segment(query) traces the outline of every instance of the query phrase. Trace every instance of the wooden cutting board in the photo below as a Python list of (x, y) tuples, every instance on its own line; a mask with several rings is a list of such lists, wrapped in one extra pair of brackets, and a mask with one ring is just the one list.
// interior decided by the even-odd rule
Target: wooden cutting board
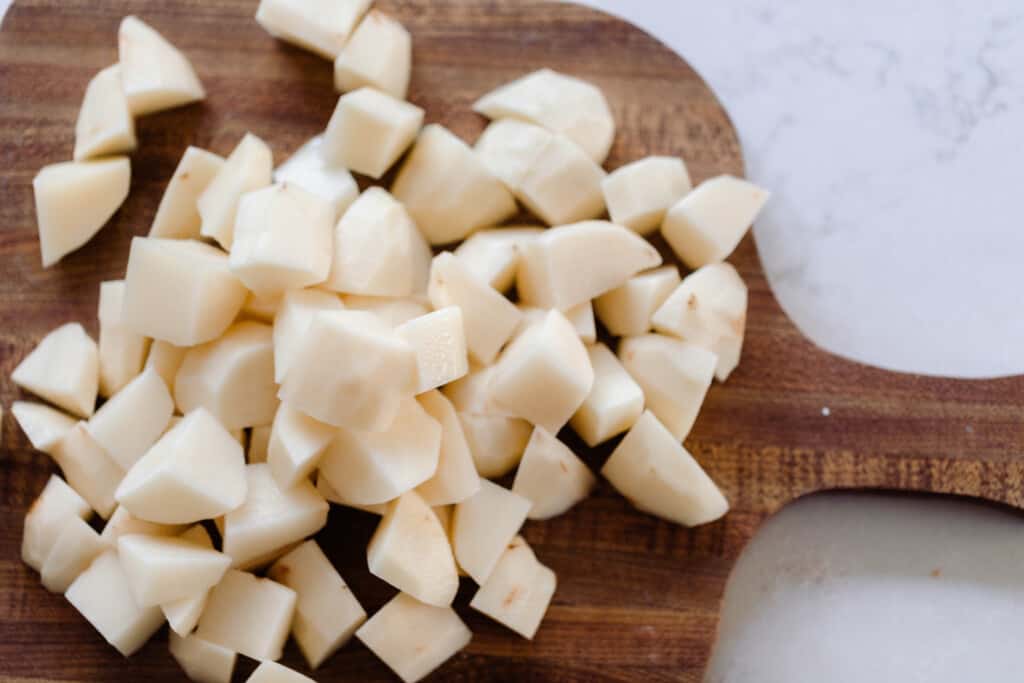
[[(698, 681), (714, 641), (719, 604), (727, 577), (743, 546), (766, 517), (802, 494), (833, 488), (878, 488), (962, 494), (1017, 506), (1024, 504), (1022, 378), (971, 382), (895, 374), (851, 363), (819, 350), (802, 336), (779, 308), (768, 286), (750, 236), (731, 259), (750, 286), (750, 309), (743, 363), (725, 385), (715, 385), (686, 444), (725, 491), (734, 509), (718, 522), (691, 531), (638, 513), (603, 482), (591, 498), (558, 520), (527, 524), (525, 534), (541, 559), (558, 572), (559, 590), (535, 641), (528, 642), (466, 608), (473, 589), (466, 584), (456, 604), (475, 634), (472, 644), (431, 679), (438, 681)], [(98, 283), (123, 276), (130, 237), (146, 233), (163, 188), (185, 147), (192, 143), (226, 155), (246, 130), (269, 141), (279, 161), (324, 127), (335, 102), (330, 63), (272, 40), (253, 20), (256, 0), (18, 0), (0, 29), (0, 376), (0, 399), (5, 407), (23, 395), (5, 378), (44, 333), (64, 321), (81, 320), (94, 334)], [(547, 66), (592, 80), (606, 92), (619, 125), (607, 169), (650, 154), (682, 155), (696, 182), (721, 173), (743, 174), (743, 162), (735, 130), (711, 91), (684, 61), (643, 31), (597, 11), (538, 0), (379, 0), (378, 7), (397, 16), (414, 34), (415, 64), (410, 99), (464, 138), (473, 141), (486, 123), (469, 109), (476, 96), (526, 71)], [(132, 196), (100, 235), (52, 269), (41, 270), (30, 181), (42, 165), (70, 158), (77, 109), (88, 78), (117, 59), (116, 34), (119, 18), (132, 12), (152, 24), (191, 58), (210, 94), (206, 103), (140, 119), (140, 149), (133, 157)], [(128, 662), (115, 653), (60, 596), (48, 594), (19, 558), (23, 514), (54, 468), (45, 456), (33, 452), (13, 421), (5, 415), (0, 460), (0, 679), (51, 681), (182, 681), (162, 633)], [(370, 515), (337, 509), (318, 539), (369, 612), (376, 611), (394, 592), (365, 570), (364, 549), (376, 522)], [(366, 649), (353, 642), (316, 673), (318, 681), (395, 681)], [(580, 451), (596, 470), (611, 450)], [(285, 662), (305, 670), (294, 644), (288, 646)]]

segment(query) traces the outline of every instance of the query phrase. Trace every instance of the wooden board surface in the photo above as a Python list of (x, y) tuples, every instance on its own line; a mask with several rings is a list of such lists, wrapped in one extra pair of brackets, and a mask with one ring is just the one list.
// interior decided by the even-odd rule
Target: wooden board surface
[[(472, 644), (431, 679), (438, 681), (699, 681), (715, 636), (719, 602), (730, 568), (763, 519), (801, 494), (833, 488), (877, 488), (957, 493), (1024, 506), (1024, 424), (1021, 413), (1024, 379), (970, 382), (894, 374), (853, 364), (822, 352), (803, 338), (779, 308), (766, 282), (750, 236), (731, 259), (751, 287), (748, 333), (742, 364), (725, 385), (715, 385), (687, 443), (734, 505), (725, 520), (691, 531), (638, 513), (602, 483), (592, 498), (555, 521), (528, 524), (524, 532), (542, 560), (557, 571), (560, 584), (546, 621), (531, 644), (466, 608), (472, 589), (465, 585), (456, 606), (475, 633)], [(94, 333), (98, 284), (122, 276), (131, 236), (146, 232), (165, 183), (188, 143), (226, 154), (247, 129), (267, 139), (279, 161), (325, 125), (336, 100), (329, 63), (270, 39), (253, 20), (255, 0), (30, 0), (15, 2), (0, 31), (0, 372), (0, 399), (5, 407), (21, 395), (5, 378), (44, 333), (63, 321), (80, 320)], [(474, 141), (486, 122), (469, 110), (474, 98), (527, 70), (547, 66), (585, 77), (606, 90), (619, 130), (607, 168), (653, 153), (684, 156), (696, 182), (723, 172), (742, 174), (743, 164), (735, 131), (710, 90), (682, 59), (638, 29), (593, 10), (535, 0), (380, 0), (377, 6), (398, 16), (414, 34), (415, 62), (411, 99), (467, 140)], [(85, 247), (46, 272), (40, 268), (30, 181), (40, 166), (70, 158), (77, 109), (88, 78), (117, 59), (116, 30), (121, 16), (136, 12), (189, 54), (210, 94), (207, 103), (140, 119), (131, 196), (109, 225)], [(54, 681), (177, 681), (183, 678), (168, 655), (163, 633), (127, 662), (109, 648), (61, 597), (48, 594), (19, 558), (23, 514), (54, 468), (45, 456), (33, 452), (9, 416), (5, 416), (0, 457), (0, 679)], [(394, 592), (365, 570), (364, 548), (376, 522), (369, 515), (336, 509), (318, 539), (371, 613)], [(315, 674), (319, 681), (395, 681), (364, 648), (352, 643)], [(305, 670), (294, 644), (288, 646), (285, 662)], [(596, 469), (611, 449), (583, 452)]]

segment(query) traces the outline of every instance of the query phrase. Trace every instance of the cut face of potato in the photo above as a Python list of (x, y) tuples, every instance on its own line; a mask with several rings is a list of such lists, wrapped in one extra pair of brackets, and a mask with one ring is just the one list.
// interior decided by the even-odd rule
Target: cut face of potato
[(223, 579), (212, 589), (195, 633), (197, 637), (251, 658), (262, 660), (278, 660), (281, 656), (295, 610), (296, 594), (292, 589), (268, 579), (260, 578), (239, 570), (228, 570)]
[(684, 197), (668, 211), (661, 228), (662, 235), (682, 261), (692, 269), (724, 260), (732, 253), (769, 198), (770, 193), (751, 183), (731, 176), (723, 175), (704, 182)]
[(407, 341), (416, 353), (419, 382), (416, 393), (421, 394), (460, 378), (468, 373), (468, 359), (462, 311), (458, 306), (449, 306), (406, 322), (396, 328), (396, 333)]
[(600, 296), (594, 302), (594, 308), (597, 316), (610, 333), (616, 336), (635, 336), (644, 334), (652, 329), (652, 316), (681, 281), (676, 266), (666, 266), (647, 272), (641, 273), (627, 280), (623, 285)]
[(108, 548), (87, 522), (76, 516), (69, 516), (46, 558), (41, 570), (42, 585), (51, 592), (63, 593), (71, 584), (91, 563), (96, 557)]
[(41, 571), (44, 563), (60, 535), (71, 519), (87, 520), (92, 515), (92, 510), (87, 502), (63, 480), (55, 475), (51, 475), (44, 489), (29, 509), (25, 517), (22, 544), (22, 560), (36, 571)]
[(237, 656), (235, 652), (229, 649), (202, 639), (194, 635), (180, 635), (173, 631), (169, 634), (169, 652), (188, 678), (199, 683), (230, 683), (233, 673)]
[(527, 518), (538, 520), (548, 519), (562, 514), (587, 497), (596, 483), (596, 478), (582, 461), (564, 444), (541, 427), (536, 427), (533, 432), (517, 471), (512, 491), (533, 502)]
[(118, 539), (121, 535), (134, 534), (143, 534), (149, 536), (175, 536), (180, 534), (186, 529), (185, 525), (166, 525), (150, 522), (136, 518), (122, 506), (118, 506), (107, 521), (101, 533), (101, 539), (109, 548), (116, 549)]
[(283, 381), (291, 360), (304, 337), (315, 314), (321, 311), (340, 311), (345, 308), (337, 296), (328, 292), (315, 289), (307, 289), (286, 292), (283, 297), (273, 325), (274, 379), (279, 384)]
[[(194, 596), (163, 603), (160, 606), (172, 632), (182, 635), (187, 635), (193, 631), (206, 604), (209, 590), (205, 590)], [(198, 547), (210, 550), (215, 550), (209, 534), (202, 525), (196, 524), (180, 534), (179, 538)]]
[(267, 448), (267, 460), (272, 474), (280, 487), (284, 489), (290, 488), (307, 478), (316, 466), (325, 448), (335, 436), (336, 428), (318, 421), (293, 408), (288, 403), (281, 403), (274, 419)]
[(400, 593), (367, 621), (356, 633), (357, 638), (406, 683), (416, 683), (468, 645), (473, 635), (451, 607), (439, 607), (425, 604), (406, 594)]
[(455, 506), (452, 523), (452, 544), (459, 566), (480, 585), (484, 584), (499, 561), (503, 553), (526, 519), (532, 504), (530, 500), (489, 481), (482, 479), (480, 491)]
[(81, 161), (92, 158), (132, 152), (137, 146), (134, 122), (121, 83), (120, 67), (116, 64), (100, 71), (88, 84), (78, 116), (75, 133), (74, 161)]
[(414, 220), (431, 244), (446, 244), (463, 239), (478, 229), (499, 224), (516, 212), (515, 199), (499, 180), (491, 174), (469, 146), (441, 125), (431, 124), (422, 130), (392, 187), (392, 192), (408, 209)]
[(587, 301), (566, 310), (564, 314), (574, 328), (581, 341), (585, 344), (595, 344), (597, 335), (593, 307), (591, 301)]
[[(195, 241), (135, 237), (132, 241), (127, 269), (123, 308), (123, 324), (134, 332), (179, 346), (192, 346), (210, 341), (222, 335), (239, 313), (247, 295), (245, 288), (229, 268), (227, 255), (215, 248)], [(174, 297), (166, 295), (171, 291), (176, 292)]]
[(399, 99), (406, 99), (410, 79), (412, 63), (412, 37), (401, 23), (380, 11), (370, 10), (340, 52), (334, 64), (334, 81), (336, 89), (343, 92), (365, 87), (372, 87)]
[(353, 310), (365, 311), (374, 315), (385, 324), (394, 328), (408, 321), (426, 314), (431, 310), (420, 297), (414, 298), (398, 298), (357, 295), (343, 295), (342, 300), (346, 308)]
[(125, 327), (122, 320), (124, 289), (124, 280), (101, 282), (98, 309), (99, 331), (98, 351), (99, 355), (99, 394), (108, 397), (119, 391), (141, 372), (151, 340)]
[(458, 417), (477, 472), (480, 477), (497, 478), (505, 475), (518, 465), (529, 440), (532, 428), (526, 420), (500, 415), (488, 415), (459, 412)]
[(494, 401), (491, 389), (491, 382), (497, 369), (494, 365), (483, 366), (475, 365), (471, 360), (469, 373), (463, 377), (443, 387), (442, 392), (452, 403), (457, 412), (480, 415), (513, 416), (509, 412), (504, 410)]
[(365, 505), (349, 503), (340, 496), (340, 494), (333, 489), (325, 477), (317, 475), (317, 491), (326, 498), (330, 503), (347, 507), (371, 514), (377, 516), (382, 516), (387, 508), (388, 503), (371, 504)]
[(422, 125), (424, 112), (421, 108), (380, 91), (364, 87), (341, 96), (325, 132), (322, 153), (327, 162), (378, 179), (393, 165), (414, 140)]
[(134, 16), (127, 16), (122, 20), (118, 35), (118, 44), (122, 86), (132, 115), (139, 116), (205, 99), (205, 91), (189, 60), (182, 53), (155, 30)]
[(239, 200), (244, 194), (270, 185), (272, 181), (273, 158), (271, 150), (264, 141), (251, 133), (247, 133), (197, 198), (197, 207), (201, 220), (200, 235), (216, 240), (226, 251), (232, 249)]
[(183, 347), (179, 347), (161, 340), (156, 340), (150, 345), (144, 368), (154, 370), (161, 378), (169, 389), (173, 389), (175, 378), (188, 349)]
[(473, 234), (456, 248), (454, 253), (471, 272), (500, 292), (507, 292), (514, 283), (519, 261), (520, 250), (523, 244), (533, 239), (543, 232), (543, 228), (527, 227), (511, 227), (480, 231)]
[(121, 535), (118, 541), (118, 555), (137, 604), (145, 607), (203, 595), (223, 577), (231, 562), (231, 558), (224, 554), (177, 537), (154, 537), (135, 534)]
[(636, 273), (661, 264), (661, 256), (654, 247), (641, 237), (625, 228), (603, 221), (589, 221), (550, 229), (536, 239), (524, 245), (517, 275), (517, 288), (522, 301), (538, 307), (566, 310), (620, 286)]
[(603, 343), (587, 347), (588, 354), (595, 377), (590, 393), (569, 422), (574, 430), (591, 448), (629, 429), (639, 417), (643, 410), (645, 400), (643, 391), (612, 352)]
[(86, 423), (86, 428), (91, 436), (124, 471), (128, 471), (164, 433), (174, 411), (174, 402), (164, 382), (154, 370), (150, 369), (142, 373), (104, 404)]
[(655, 231), (660, 225), (667, 211), (681, 199), (692, 187), (688, 172), (682, 160), (675, 157), (653, 156), (630, 163), (621, 167), (606, 177), (601, 184), (604, 199), (613, 222), (645, 235)]
[(533, 638), (547, 610), (556, 587), (557, 581), (555, 573), (538, 561), (532, 550), (522, 537), (517, 536), (510, 543), (490, 576), (473, 597), (470, 606), (497, 621), (527, 639)]
[(33, 186), (43, 268), (49, 267), (87, 242), (107, 223), (128, 196), (131, 177), (130, 163), (127, 157), (113, 157), (94, 161), (66, 162), (49, 165), (40, 170), (33, 180)]
[(124, 476), (124, 472), (120, 467), (90, 435), (84, 422), (80, 422), (71, 429), (54, 449), (53, 456), (68, 482), (89, 504), (103, 519), (109, 518), (116, 506), (115, 493)]
[(480, 488), (479, 479), (471, 452), (457, 414), (451, 403), (439, 391), (430, 391), (420, 395), (417, 399), (424, 410), (441, 425), (442, 431), (439, 458), (437, 468), (433, 476), (417, 487), (416, 491), (429, 506), (447, 505), (461, 501), (474, 494)]
[(262, 661), (246, 681), (246, 683), (316, 683), (313, 679), (299, 673), (275, 662), (271, 661)]
[(602, 164), (610, 150), (615, 135), (615, 123), (606, 99), (599, 89), (583, 80), (546, 69), (541, 69), (509, 83), (480, 98), (473, 106), (473, 110), (493, 120), (508, 118), (530, 122), (567, 137), (581, 147), (594, 162)]
[(338, 220), (359, 195), (359, 189), (350, 172), (344, 167), (332, 166), (327, 163), (323, 154), (323, 135), (318, 135), (309, 140), (273, 172), (274, 182), (292, 184), (329, 202), (334, 210), (333, 223)]
[(77, 421), (71, 417), (46, 405), (29, 402), (15, 401), (11, 407), (11, 412), (21, 429), (25, 434), (33, 448), (52, 456), (53, 449), (75, 425)]
[(695, 526), (716, 520), (728, 511), (728, 502), (715, 484), (674, 435), (659, 422), (652, 412), (646, 411), (620, 443), (602, 469), (602, 473), (614, 487), (640, 510), (686, 526)]
[(255, 19), (269, 34), (332, 60), (337, 57), (353, 30), (372, 4), (373, 0), (261, 0)]
[(201, 219), (197, 204), (198, 198), (221, 169), (226, 161), (223, 157), (197, 147), (189, 146), (183, 155), (168, 184), (157, 210), (149, 233), (149, 237), (157, 237), (187, 239), (196, 239), (200, 238)]

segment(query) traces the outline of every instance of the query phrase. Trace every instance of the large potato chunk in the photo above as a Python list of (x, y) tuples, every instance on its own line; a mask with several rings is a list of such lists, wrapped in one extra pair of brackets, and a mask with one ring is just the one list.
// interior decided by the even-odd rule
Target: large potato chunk
[(15, 401), (11, 407), (11, 413), (30, 442), (32, 447), (47, 454), (52, 455), (53, 450), (64, 437), (77, 423), (75, 419), (46, 405), (29, 402)]
[(121, 84), (121, 69), (115, 64), (102, 70), (92, 78), (87, 86), (76, 124), (73, 160), (81, 161), (91, 158), (131, 152), (136, 148), (137, 143), (133, 118)]
[(98, 386), (98, 347), (79, 323), (68, 323), (48, 333), (32, 352), (21, 361), (10, 376), (13, 383), (78, 416), (87, 417), (94, 413)]
[(267, 32), (278, 38), (292, 43), (332, 60), (337, 57), (353, 30), (372, 4), (373, 0), (261, 0), (255, 19)]
[(124, 471), (128, 471), (164, 433), (174, 412), (174, 403), (166, 385), (156, 372), (151, 369), (142, 373), (104, 404), (86, 423), (86, 429), (95, 440)]
[(408, 321), (397, 327), (395, 331), (409, 343), (416, 352), (419, 382), (416, 393), (419, 394), (436, 388), (458, 379), (468, 373), (468, 359), (462, 311), (458, 306), (449, 306)]
[(270, 185), (272, 181), (273, 158), (271, 150), (264, 141), (251, 133), (247, 133), (197, 198), (197, 208), (201, 218), (200, 235), (216, 240), (224, 249), (231, 250), (239, 201), (244, 194)]
[(499, 291), (504, 293), (511, 288), (514, 282), (522, 245), (544, 232), (542, 228), (525, 226), (523, 227), (510, 227), (479, 231), (473, 234), (455, 249), (454, 254), (459, 257), (470, 271)]
[(273, 327), (274, 379), (278, 384), (282, 383), (292, 358), (305, 337), (315, 314), (321, 311), (342, 311), (345, 307), (337, 296), (331, 293), (315, 289), (308, 289), (286, 292), (275, 317)]
[(98, 311), (99, 331), (98, 349), (99, 355), (99, 394), (108, 397), (119, 391), (141, 372), (150, 344), (150, 340), (125, 326), (123, 320), (123, 301), (125, 285), (123, 280), (102, 282), (100, 288)]
[(127, 16), (122, 20), (118, 35), (119, 58), (122, 86), (132, 114), (138, 116), (190, 103), (205, 98), (205, 91), (189, 60), (182, 53), (155, 30), (134, 16)]
[(149, 232), (149, 237), (159, 237), (189, 239), (196, 239), (200, 237), (201, 220), (197, 204), (198, 198), (221, 169), (226, 161), (223, 157), (197, 147), (189, 146), (184, 153), (169, 182), (159, 205)]
[[(196, 595), (160, 604), (172, 632), (182, 635), (188, 635), (195, 627), (207, 602), (209, 590), (204, 590)], [(198, 547), (210, 550), (215, 550), (209, 534), (201, 524), (196, 524), (180, 534), (179, 538)]]
[(716, 520), (728, 511), (728, 502), (711, 479), (671, 432), (662, 425), (651, 411), (646, 411), (615, 450), (603, 468), (602, 473), (616, 489), (642, 511), (688, 526), (695, 526)]
[(565, 512), (588, 496), (596, 483), (596, 478), (582, 461), (564, 444), (541, 427), (536, 427), (525, 450), (514, 480), (512, 491), (530, 500), (532, 504), (528, 517), (537, 520), (549, 519)]
[(526, 519), (532, 503), (524, 497), (487, 480), (481, 480), (481, 487), (477, 493), (455, 506), (452, 523), (452, 544), (459, 566), (480, 585), (484, 584), (499, 561), (501, 556)]
[(195, 635), (199, 638), (252, 658), (260, 660), (278, 660), (281, 656), (295, 610), (297, 596), (294, 590), (268, 579), (258, 578), (248, 573), (236, 570), (228, 570), (223, 579), (210, 592), (206, 608), (201, 616)]
[(643, 411), (645, 397), (641, 388), (622, 365), (616, 356), (603, 344), (588, 346), (588, 354), (595, 377), (590, 393), (570, 421), (572, 428), (589, 446), (593, 447), (629, 429)]
[(275, 479), (280, 487), (289, 488), (297, 484), (312, 472), (326, 447), (336, 434), (337, 428), (318, 421), (293, 408), (288, 403), (282, 403), (278, 409), (273, 422), (267, 448), (267, 462)]
[(399, 99), (406, 99), (412, 67), (412, 37), (400, 22), (381, 12), (373, 10), (368, 13), (339, 54), (334, 64), (334, 86), (340, 91), (349, 91), (368, 86), (375, 88)]
[(41, 569), (42, 584), (48, 590), (55, 593), (63, 593), (80, 574), (85, 571), (95, 558), (107, 549), (106, 545), (88, 523), (75, 515), (67, 519), (63, 528), (57, 537)]
[(474, 494), (480, 488), (479, 479), (471, 452), (457, 414), (451, 403), (439, 391), (430, 391), (420, 395), (417, 399), (424, 410), (441, 425), (442, 433), (438, 464), (434, 475), (418, 487), (417, 492), (429, 506), (447, 505), (461, 501)]
[(48, 267), (56, 263), (67, 254), (81, 247), (99, 231), (115, 213), (128, 196), (131, 177), (130, 163), (127, 157), (114, 157), (93, 161), (65, 162), (49, 165), (40, 170), (33, 180), (33, 187), (43, 268)]
[(377, 90), (364, 87), (346, 94), (340, 97), (325, 133), (322, 152), (327, 162), (378, 179), (391, 167), (414, 140), (423, 122), (424, 112), (421, 108)]
[(647, 333), (652, 328), (652, 316), (681, 281), (676, 266), (666, 266), (647, 272), (641, 273), (631, 278), (622, 285), (598, 297), (594, 302), (594, 309), (597, 316), (612, 335), (619, 336), (635, 336)]
[(645, 235), (651, 233), (659, 227), (667, 211), (692, 188), (688, 172), (682, 160), (674, 157), (652, 156), (622, 166), (604, 179), (601, 185), (604, 198), (612, 221)]
[(53, 457), (63, 472), (69, 484), (77, 491), (102, 518), (107, 519), (116, 507), (115, 493), (124, 476), (124, 471), (89, 434), (86, 428), (86, 423), (80, 422), (68, 432), (54, 450)]
[(557, 581), (555, 573), (538, 561), (532, 550), (522, 537), (516, 536), (508, 546), (490, 576), (473, 597), (470, 606), (509, 628), (528, 640), (533, 638), (547, 610), (556, 587)]
[(138, 534), (122, 535), (118, 540), (118, 555), (137, 603), (145, 607), (203, 595), (223, 577), (231, 562), (231, 558), (224, 554), (177, 537), (155, 537)]
[(51, 475), (44, 489), (28, 510), (24, 522), (21, 552), (23, 561), (37, 571), (41, 571), (44, 563), (61, 533), (72, 519), (87, 520), (92, 513), (92, 509), (84, 499), (63, 480), (55, 475)]
[(392, 187), (392, 192), (407, 208), (415, 221), (431, 244), (445, 244), (460, 240), (478, 229), (499, 224), (516, 212), (515, 199), (499, 180), (491, 174), (469, 146), (441, 125), (431, 124), (423, 129)]
[(531, 435), (532, 427), (526, 420), (501, 415), (479, 414), (459, 412), (458, 417), (477, 472), (481, 478), (497, 478), (505, 475), (518, 465)]
[(358, 186), (347, 168), (329, 165), (323, 155), (323, 134), (310, 139), (272, 173), (275, 182), (293, 184), (329, 202), (334, 209), (334, 223), (338, 220), (359, 194)]
[(194, 635), (181, 635), (172, 631), (169, 635), (169, 652), (189, 679), (198, 683), (230, 683), (233, 673), (237, 656), (235, 652), (229, 649), (202, 639)]

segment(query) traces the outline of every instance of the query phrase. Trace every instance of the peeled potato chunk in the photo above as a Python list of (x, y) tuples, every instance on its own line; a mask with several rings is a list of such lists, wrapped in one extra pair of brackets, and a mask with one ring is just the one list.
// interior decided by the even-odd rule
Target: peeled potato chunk
[(517, 275), (517, 286), (520, 298), (525, 303), (540, 307), (566, 310), (620, 286), (636, 273), (661, 264), (661, 256), (654, 247), (641, 237), (625, 228), (605, 221), (587, 221), (550, 229), (536, 239), (524, 245)]
[(257, 667), (246, 681), (246, 683), (316, 683), (313, 679), (306, 676), (284, 666), (272, 661), (263, 661)]
[(43, 586), (48, 590), (55, 593), (63, 593), (80, 574), (85, 571), (95, 558), (108, 548), (100, 537), (86, 521), (76, 516), (70, 516), (65, 522), (43, 564), (40, 572)]
[(315, 314), (321, 311), (342, 311), (345, 307), (337, 296), (331, 293), (316, 289), (307, 289), (285, 292), (273, 324), (274, 381), (279, 383), (283, 381), (291, 360), (295, 355), (296, 350), (304, 339)]
[(321, 153), (329, 164), (338, 165), (378, 180), (393, 165), (414, 140), (422, 125), (425, 110), (373, 88), (364, 87), (341, 96), (326, 129)]
[(198, 198), (223, 166), (226, 160), (218, 155), (197, 147), (189, 146), (184, 153), (169, 182), (159, 204), (150, 229), (149, 237), (157, 237), (187, 239), (196, 239), (200, 237), (201, 219), (197, 204)]
[(605, 203), (612, 221), (644, 235), (651, 233), (659, 227), (667, 211), (693, 188), (684, 161), (675, 157), (651, 156), (631, 163), (621, 167), (606, 177), (601, 184)]
[(143, 369), (152, 369), (159, 375), (169, 389), (173, 389), (175, 378), (188, 349), (184, 347), (180, 347), (161, 340), (154, 340), (151, 344)]
[(292, 184), (330, 203), (334, 211), (333, 221), (336, 222), (359, 195), (358, 185), (347, 168), (329, 165), (323, 156), (323, 134), (310, 139), (272, 173), (275, 182)]
[(511, 288), (514, 282), (522, 245), (535, 238), (543, 232), (542, 228), (523, 226), (479, 231), (473, 234), (455, 249), (454, 253), (470, 271), (499, 291), (504, 293)]
[(125, 96), (132, 114), (139, 116), (205, 99), (205, 91), (189, 60), (158, 32), (134, 16), (127, 16), (122, 20), (118, 35), (119, 61), (121, 69), (121, 78)]
[(407, 298), (380, 297), (350, 294), (341, 296), (345, 307), (352, 310), (364, 311), (372, 314), (385, 324), (391, 327), (396, 327), (408, 321), (426, 314), (431, 310), (423, 297)]
[(564, 311), (564, 314), (574, 328), (581, 341), (585, 344), (592, 344), (596, 342), (597, 333), (593, 307), (592, 302), (586, 301), (571, 308)]
[(375, 516), (382, 516), (386, 510), (388, 503), (368, 504), (366, 505), (351, 503), (341, 497), (339, 493), (333, 489), (325, 477), (317, 475), (317, 490), (330, 503), (339, 505), (362, 511)]
[(243, 655), (260, 660), (278, 660), (281, 656), (295, 610), (297, 596), (295, 591), (274, 581), (236, 570), (228, 570), (224, 577), (210, 592), (206, 608), (200, 618), (195, 636)]
[(84, 245), (107, 223), (128, 196), (131, 177), (130, 163), (127, 157), (113, 157), (90, 161), (63, 162), (49, 165), (40, 170), (33, 180), (33, 187), (43, 268), (53, 265), (66, 255)]
[(190, 413), (159, 439), (129, 471), (117, 491), (117, 500), (133, 515), (143, 520), (166, 524), (189, 524), (219, 516), (237, 508), (245, 501), (247, 488), (244, 456), (242, 448), (232, 435), (204, 408), (198, 408)]
[(101, 539), (109, 548), (116, 548), (117, 542), (121, 535), (134, 534), (144, 534), (148, 536), (174, 536), (180, 534), (187, 529), (185, 525), (164, 525), (139, 519), (135, 517), (122, 506), (118, 506), (107, 521), (101, 533)]
[(553, 571), (539, 562), (531, 548), (522, 537), (517, 536), (509, 544), (489, 577), (473, 597), (470, 606), (497, 621), (527, 639), (533, 638), (547, 610), (556, 587), (557, 579)]
[(46, 405), (31, 402), (15, 401), (11, 407), (11, 413), (30, 442), (32, 447), (47, 454), (52, 455), (53, 450), (64, 437), (77, 423), (75, 419)]
[(336, 89), (345, 92), (368, 86), (400, 99), (406, 99), (410, 79), (412, 63), (412, 37), (401, 23), (380, 11), (370, 10), (340, 52), (334, 64), (334, 81)]
[[(182, 635), (188, 635), (195, 627), (206, 604), (209, 591), (205, 589), (196, 595), (167, 602), (161, 603), (161, 608), (172, 632)], [(213, 550), (214, 546), (209, 534), (201, 524), (196, 524), (179, 535), (179, 539), (204, 549)]]
[(598, 88), (580, 79), (547, 69), (541, 69), (502, 86), (479, 99), (473, 106), (473, 110), (493, 120), (511, 118), (533, 123), (565, 136), (581, 147), (594, 162), (602, 164), (610, 151), (615, 132), (615, 123), (606, 99)]
[(137, 603), (145, 607), (202, 595), (210, 588), (219, 582), (231, 563), (229, 556), (176, 537), (154, 537), (138, 534), (121, 535), (118, 541), (118, 552), (121, 563)]
[(497, 369), (496, 365), (477, 366), (471, 360), (469, 373), (463, 377), (442, 387), (442, 391), (459, 413), (465, 413), (481, 415), (512, 416), (510, 412), (502, 409), (494, 400), (492, 390), (492, 380)]
[(151, 369), (142, 373), (104, 404), (86, 423), (86, 429), (93, 438), (118, 465), (124, 471), (128, 471), (164, 433), (174, 411), (174, 402), (166, 385), (156, 372)]
[(425, 677), (466, 646), (472, 638), (472, 634), (453, 609), (425, 604), (403, 593), (399, 593), (367, 621), (356, 633), (357, 638), (406, 683), (414, 683)]
[(442, 431), (438, 465), (432, 477), (418, 486), (416, 491), (429, 506), (447, 505), (461, 501), (474, 494), (479, 488), (480, 484), (473, 457), (457, 414), (451, 403), (438, 391), (430, 391), (420, 395), (417, 399), (423, 409), (441, 425)]
[(477, 472), (480, 477), (493, 478), (504, 476), (518, 465), (529, 440), (532, 428), (526, 420), (500, 415), (476, 414), (459, 411), (458, 417)]
[(650, 332), (652, 325), (652, 316), (681, 282), (677, 268), (671, 265), (635, 275), (620, 286), (598, 297), (594, 302), (594, 309), (598, 318), (609, 332), (616, 336), (636, 336)]
[(470, 147), (447, 129), (437, 124), (432, 124), (423, 128), (411, 152), (404, 163), (391, 189), (396, 198), (404, 204), (421, 230), (431, 244), (445, 244), (463, 239), (478, 229), (499, 224), (516, 212), (515, 199), (499, 180), (491, 174)]
[(76, 124), (73, 160), (80, 161), (92, 158), (132, 152), (137, 145), (133, 118), (121, 84), (121, 68), (116, 64), (102, 70), (92, 78), (87, 86)]
[(151, 340), (126, 327), (123, 322), (123, 300), (125, 287), (124, 280), (101, 282), (98, 309), (99, 331), (98, 349), (99, 357), (99, 394), (108, 397), (119, 391), (141, 372)]
[(671, 432), (662, 425), (651, 411), (646, 411), (640, 418), (615, 450), (603, 468), (602, 473), (614, 487), (640, 510), (686, 526), (696, 526), (716, 520), (728, 511), (728, 502), (711, 479)]
[(463, 321), (462, 309), (457, 306), (449, 306), (413, 319), (395, 328), (396, 333), (407, 341), (416, 353), (419, 382), (416, 392), (418, 394), (434, 389), (464, 376), (468, 371), (468, 359)]
[(532, 504), (529, 499), (487, 480), (481, 480), (481, 487), (477, 493), (455, 506), (452, 523), (452, 544), (458, 564), (478, 584), (483, 585), (491, 574), (509, 543), (518, 532), (527, 517)]
[(355, 27), (372, 4), (373, 0), (261, 0), (255, 19), (271, 35), (313, 52), (328, 59), (336, 58)]
[(645, 399), (643, 391), (614, 354), (603, 344), (599, 343), (588, 347), (587, 351), (595, 377), (590, 393), (569, 422), (573, 429), (591, 448), (629, 429), (643, 411)]
[(749, 182), (724, 174), (704, 182), (670, 208), (662, 224), (660, 233), (683, 262), (692, 269), (722, 261), (732, 253), (769, 198), (769, 192)]
[(139, 650), (160, 627), (163, 623), (163, 615), (158, 607), (141, 607), (136, 601), (129, 586), (129, 582), (116, 552), (111, 550), (98, 556), (86, 570), (78, 576), (64, 595), (71, 604), (100, 634), (104, 639), (126, 657)]
[(23, 561), (37, 571), (41, 571), (46, 560), (62, 532), (72, 519), (86, 520), (91, 516), (92, 510), (87, 502), (63, 480), (52, 474), (43, 490), (27, 512), (24, 523), (21, 552)]
[(71, 429), (54, 449), (52, 456), (59, 466), (68, 482), (89, 504), (103, 519), (109, 518), (116, 506), (115, 493), (124, 476), (124, 472), (120, 467), (90, 435), (84, 422), (80, 422)]
[(196, 203), (201, 220), (200, 235), (216, 240), (226, 251), (232, 248), (239, 201), (244, 194), (270, 185), (272, 181), (273, 159), (271, 150), (264, 141), (251, 133), (247, 133), (232, 152), (198, 197)]
[(541, 520), (548, 519), (562, 514), (587, 497), (596, 483), (596, 478), (582, 461), (567, 446), (541, 427), (536, 427), (525, 450), (514, 480), (512, 491), (530, 500), (532, 504), (528, 515), (528, 519)]
[[(282, 403), (278, 409), (273, 422), (267, 447), (267, 462), (274, 477), (280, 487), (287, 489), (306, 479), (316, 466), (326, 447), (334, 437), (337, 429), (312, 418), (295, 409), (286, 403)], [(250, 456), (250, 463), (254, 462)]]
[(237, 656), (235, 652), (229, 649), (202, 639), (194, 635), (180, 635), (173, 631), (169, 634), (169, 652), (188, 678), (199, 683), (231, 683)]

